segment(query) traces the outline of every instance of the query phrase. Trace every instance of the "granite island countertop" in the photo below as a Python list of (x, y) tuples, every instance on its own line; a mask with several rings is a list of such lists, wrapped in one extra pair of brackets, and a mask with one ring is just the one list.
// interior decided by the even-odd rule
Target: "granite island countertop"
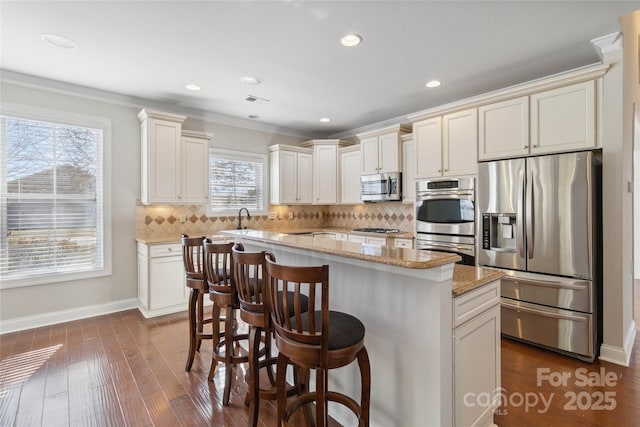
[(453, 298), (460, 296), (477, 288), (499, 279), (506, 274), (502, 271), (488, 268), (471, 266), (456, 264), (454, 268), (452, 291)]
[(432, 251), (390, 247), (321, 238), (307, 235), (291, 234), (262, 230), (227, 230), (219, 233), (223, 235), (230, 236), (296, 248), (304, 249), (332, 255), (406, 268), (415, 269), (426, 269), (433, 268), (459, 261), (460, 257), (454, 254)]

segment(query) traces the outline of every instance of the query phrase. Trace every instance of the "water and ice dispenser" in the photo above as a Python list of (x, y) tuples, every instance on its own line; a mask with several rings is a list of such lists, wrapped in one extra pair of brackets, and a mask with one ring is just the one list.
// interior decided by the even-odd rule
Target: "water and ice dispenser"
[(509, 214), (496, 213), (492, 214), (482, 214), (482, 248), (488, 250), (495, 250), (505, 252), (515, 252), (517, 247), (516, 230), (517, 223), (516, 220), (516, 214)]

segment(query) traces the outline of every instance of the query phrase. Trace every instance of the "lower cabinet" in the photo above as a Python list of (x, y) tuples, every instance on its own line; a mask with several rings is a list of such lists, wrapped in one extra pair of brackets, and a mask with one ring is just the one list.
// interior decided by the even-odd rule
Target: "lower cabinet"
[(138, 291), (139, 309), (146, 318), (187, 310), (188, 291), (186, 287), (181, 244), (152, 244), (138, 243)]
[(493, 426), (493, 414), (499, 405), (501, 381), (500, 330), (499, 279), (454, 299), (453, 316), (453, 379), (454, 426)]

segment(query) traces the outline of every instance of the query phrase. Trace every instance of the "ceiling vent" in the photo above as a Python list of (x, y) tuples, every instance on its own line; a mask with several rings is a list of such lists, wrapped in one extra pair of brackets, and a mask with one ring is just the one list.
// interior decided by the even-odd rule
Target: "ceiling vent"
[(244, 99), (247, 101), (255, 103), (266, 103), (270, 102), (270, 100), (263, 98), (258, 97), (253, 95), (249, 95)]

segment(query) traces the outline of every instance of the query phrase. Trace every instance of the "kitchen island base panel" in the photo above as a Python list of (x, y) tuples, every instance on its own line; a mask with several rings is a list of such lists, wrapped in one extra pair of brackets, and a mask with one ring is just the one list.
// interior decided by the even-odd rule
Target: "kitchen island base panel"
[[(453, 408), (452, 397), (452, 297), (451, 278), (453, 274), (453, 263), (429, 269), (411, 269), (379, 264), (263, 242), (238, 238), (248, 251), (266, 250), (275, 253), (278, 263), (289, 265), (314, 265), (329, 264), (330, 289), (329, 294), (332, 309), (348, 313), (360, 319), (366, 327), (365, 343), (370, 359), (372, 376), (371, 397), (371, 427), (391, 426), (451, 425)], [(359, 373), (356, 366), (348, 366), (332, 371), (329, 387), (359, 400)], [(351, 411), (338, 405), (329, 404), (330, 415), (343, 425), (352, 425), (354, 421)]]

